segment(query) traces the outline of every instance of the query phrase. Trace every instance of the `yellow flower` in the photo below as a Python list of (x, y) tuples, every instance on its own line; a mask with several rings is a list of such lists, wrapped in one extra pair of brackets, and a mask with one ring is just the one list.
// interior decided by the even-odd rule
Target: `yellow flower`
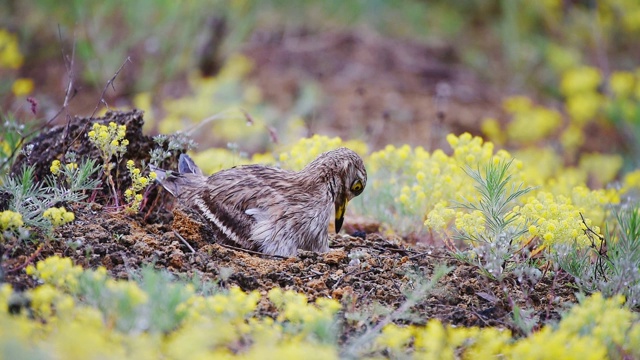
[(530, 110), (533, 105), (532, 101), (528, 97), (522, 96), (515, 96), (506, 98), (503, 102), (503, 107), (507, 113), (515, 113), (526, 112)]
[(492, 118), (487, 118), (482, 121), (481, 127), (481, 131), (486, 135), (488, 139), (498, 144), (504, 143), (506, 139), (504, 134), (501, 129), (500, 124), (496, 119)]
[(387, 348), (399, 350), (403, 348), (408, 343), (412, 336), (411, 329), (406, 327), (401, 327), (394, 324), (390, 324), (385, 326), (382, 330), (380, 337), (377, 339), (377, 343)]
[(18, 97), (23, 96), (30, 94), (33, 90), (34, 89), (34, 85), (33, 80), (25, 78), (19, 78), (14, 81), (14, 82), (12, 86), (12, 93), (16, 96)]
[(618, 71), (612, 74), (609, 80), (609, 84), (611, 89), (615, 96), (622, 98), (628, 97), (632, 94), (635, 84), (635, 76), (632, 72)]
[(65, 165), (65, 166), (68, 171), (72, 171), (77, 169), (79, 164), (71, 162), (73, 163), (69, 163)]
[(63, 222), (67, 223), (75, 220), (75, 216), (73, 212), (64, 212), (62, 215)]
[(55, 208), (57, 207), (53, 207), (48, 209), (43, 212), (43, 217), (49, 220), (54, 227), (60, 226), (75, 220), (75, 216), (72, 212), (68, 212), (64, 207)]
[(57, 175), (58, 174), (60, 170), (61, 162), (58, 160), (54, 160), (51, 165), (50, 167), (50, 171), (53, 175)]
[(578, 94), (591, 93), (596, 92), (598, 87), (602, 81), (602, 76), (598, 68), (584, 66), (582, 67), (572, 68), (566, 72), (564, 74), (561, 81), (560, 87), (563, 94), (568, 97)]
[(8, 229), (21, 227), (23, 225), (22, 214), (8, 210), (0, 212), (0, 230), (4, 231)]
[(579, 124), (583, 124), (594, 118), (597, 114), (604, 100), (602, 96), (595, 92), (587, 92), (575, 94), (569, 97), (566, 102), (566, 109), (572, 120)]
[(19, 49), (17, 38), (16, 36), (3, 29), (0, 29), (0, 68), (18, 69), (22, 65), (23, 61), (23, 56)]

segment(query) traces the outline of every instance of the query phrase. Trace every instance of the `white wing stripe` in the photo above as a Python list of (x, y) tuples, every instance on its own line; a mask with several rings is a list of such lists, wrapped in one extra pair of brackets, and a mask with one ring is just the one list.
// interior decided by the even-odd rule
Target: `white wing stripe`
[(223, 224), (222, 221), (211, 212), (205, 203), (200, 196), (195, 196), (195, 203), (201, 211), (203, 215), (220, 229), (223, 233), (225, 235), (230, 239), (234, 241), (239, 244), (242, 244), (239, 239), (237, 235), (230, 229)]

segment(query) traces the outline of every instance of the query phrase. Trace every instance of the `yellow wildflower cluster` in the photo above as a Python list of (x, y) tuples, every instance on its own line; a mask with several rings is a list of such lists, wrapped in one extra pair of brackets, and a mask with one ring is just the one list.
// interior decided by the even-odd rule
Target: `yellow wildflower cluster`
[(146, 93), (138, 94), (134, 99), (134, 106), (145, 110), (145, 126), (157, 128), (161, 133), (169, 134), (198, 126), (195, 141), (204, 142), (214, 138), (220, 141), (267, 145), (272, 142), (271, 136), (277, 134), (278, 140), (287, 143), (302, 136), (304, 129), (304, 121), (296, 114), (284, 114), (279, 110), (265, 104), (261, 89), (246, 78), (254, 66), (250, 59), (242, 55), (234, 54), (226, 60), (223, 67), (215, 76), (203, 78), (199, 73), (194, 72), (189, 78), (190, 93), (182, 98), (164, 100), (161, 105), (164, 116), (158, 123), (154, 124), (154, 113), (150, 94)]
[(77, 290), (79, 278), (83, 271), (82, 267), (73, 264), (70, 258), (53, 256), (38, 262), (36, 266), (30, 265), (26, 268), (26, 272), (28, 275), (37, 277), (47, 284), (73, 292)]
[[(90, 271), (84, 271), (81, 266), (73, 265), (70, 259), (53, 256), (39, 262), (34, 266), (28, 266), (26, 270), (27, 274), (38, 278), (43, 281), (44, 286), (36, 288), (32, 294), (32, 300), (40, 306), (34, 307), (45, 319), (53, 314), (49, 310), (51, 299), (61, 299), (69, 295), (78, 295), (88, 287), (92, 291), (100, 291), (103, 299), (93, 299), (98, 302), (103, 301), (101, 310), (105, 313), (102, 315), (114, 321), (118, 319), (118, 313), (133, 309), (148, 302), (148, 295), (135, 282), (119, 281), (109, 278), (105, 268), (101, 267)], [(58, 309), (58, 303), (55, 308)]]
[(58, 175), (60, 171), (61, 165), (61, 164), (60, 160), (53, 160), (51, 165), (50, 168), (50, 172), (54, 175)]
[(128, 170), (132, 181), (131, 185), (124, 193), (125, 200), (128, 204), (128, 211), (136, 214), (139, 210), (143, 199), (143, 195), (139, 193), (152, 183), (157, 178), (157, 174), (154, 171), (150, 172), (148, 176), (143, 176), (140, 169), (136, 168), (133, 160), (128, 160), (126, 164)]
[[(20, 68), (24, 61), (23, 55), (20, 51), (18, 41), (16, 35), (11, 33), (4, 29), (0, 29), (0, 70), (5, 69), (15, 70)], [(32, 79), (24, 78), (16, 78), (11, 85), (11, 92), (17, 97), (25, 96), (31, 93), (34, 88), (34, 83)]]
[(481, 211), (475, 210), (470, 212), (456, 211), (455, 216), (455, 228), (462, 233), (468, 234), (476, 238), (480, 235), (484, 233), (486, 229), (485, 220), (485, 215)]
[[(178, 315), (179, 323), (169, 328), (163, 336), (139, 330), (148, 327), (147, 320), (136, 320), (162, 302), (148, 293), (132, 281), (118, 281), (107, 277), (105, 269), (101, 267), (96, 270), (83, 270), (66, 258), (52, 257), (27, 268), (27, 273), (40, 279), (45, 283), (28, 292), (33, 312), (10, 316), (5, 305), (13, 294), (10, 286), (0, 286), (0, 349), (6, 341), (11, 341), (22, 351), (21, 345), (34, 347), (39, 350), (53, 348), (55, 357), (85, 356), (107, 358), (137, 358), (142, 354), (156, 358), (182, 358), (187, 353), (192, 357), (228, 357), (232, 355), (233, 344), (245, 343), (245, 349), (237, 356), (254, 359), (275, 356), (298, 355), (321, 359), (337, 358), (337, 349), (322, 342), (321, 338), (312, 335), (322, 330), (321, 324), (333, 323), (335, 314), (341, 307), (335, 300), (318, 299), (315, 304), (308, 304), (305, 297), (292, 292), (272, 291), (269, 296), (285, 314), (276, 320), (269, 317), (256, 317), (254, 313), (261, 297), (258, 292), (246, 293), (237, 288), (207, 296), (197, 295), (192, 285), (171, 284), (170, 287), (179, 287), (182, 294), (178, 304), (167, 310)], [(19, 328), (21, 333), (9, 334)], [(174, 290), (164, 289), (168, 294)]]
[(10, 210), (0, 211), (0, 232), (5, 230), (18, 228), (24, 225), (21, 214)]
[(250, 316), (256, 309), (261, 296), (258, 292), (245, 293), (239, 287), (232, 287), (228, 293), (220, 293), (207, 297), (193, 295), (185, 302), (184, 307), (187, 312), (189, 317), (195, 320), (200, 319), (205, 316), (222, 316), (230, 320), (243, 320)]
[(598, 93), (598, 88), (603, 80), (602, 76), (599, 70), (596, 68), (585, 66), (571, 68), (563, 74), (560, 84), (560, 89), (566, 100), (566, 109), (571, 119), (579, 124), (583, 124), (594, 118), (604, 99), (602, 95)]
[(0, 29), (0, 68), (18, 69), (22, 64), (24, 60), (22, 55), (20, 51), (16, 35), (13, 34), (4, 29)]
[[(360, 212), (377, 218), (393, 225), (393, 229), (402, 233), (422, 230), (415, 225), (422, 223), (439, 232), (444, 230), (454, 218), (456, 212), (450, 208), (454, 201), (472, 200), (478, 195), (473, 184), (465, 173), (464, 168), (475, 169), (491, 161), (510, 160), (512, 155), (505, 151), (499, 151), (494, 154), (494, 145), (490, 142), (485, 142), (479, 137), (465, 133), (459, 136), (451, 134), (446, 137), (453, 150), (451, 157), (441, 150), (436, 150), (431, 154), (420, 147), (412, 148), (407, 145), (398, 148), (391, 145), (380, 151), (372, 153), (365, 161), (369, 176), (368, 185), (376, 195), (374, 199), (356, 199), (354, 203)], [(517, 160), (513, 162), (519, 169), (522, 164)]]
[[(227, 139), (235, 141), (241, 137), (243, 131), (252, 134), (259, 129), (247, 127), (242, 112), (238, 110), (229, 112), (228, 108), (251, 108), (251, 101), (261, 100), (261, 94), (259, 89), (253, 88), (251, 96), (244, 100), (241, 96), (229, 98), (229, 91), (239, 91), (239, 82), (253, 68), (250, 60), (243, 56), (234, 55), (232, 58), (228, 59), (225, 65), (215, 77), (203, 78), (195, 74), (189, 78), (189, 85), (193, 91), (193, 95), (181, 98), (164, 101), (163, 106), (167, 115), (159, 124), (159, 130), (163, 133), (172, 133), (184, 129), (186, 125), (196, 124), (205, 119), (210, 118), (213, 114), (217, 114), (212, 121), (212, 131), (215, 136), (231, 136)], [(222, 99), (226, 100), (224, 104), (219, 103)]]
[(511, 115), (511, 120), (507, 127), (507, 133), (508, 139), (522, 143), (532, 143), (544, 139), (558, 129), (562, 122), (562, 116), (558, 111), (541, 106), (534, 106), (530, 99), (526, 97), (518, 96), (504, 99), (503, 106), (506, 112)]
[[(226, 60), (223, 67), (215, 76), (203, 78), (198, 72), (189, 75), (189, 95), (175, 99), (165, 99), (161, 104), (163, 118), (154, 122), (154, 106), (152, 96), (148, 93), (137, 94), (134, 98), (134, 106), (145, 111), (145, 127), (166, 134), (187, 130), (195, 140), (205, 145), (211, 145), (212, 138), (218, 144), (252, 144), (248, 150), (265, 149), (271, 151), (278, 148), (279, 144), (290, 144), (304, 136), (308, 131), (303, 117), (304, 113), (315, 101), (317, 90), (313, 85), (304, 85), (299, 99), (293, 99), (302, 102), (301, 106), (291, 105), (299, 111), (285, 113), (264, 102), (261, 89), (247, 78), (254, 65), (250, 59), (242, 55), (234, 54)], [(209, 159), (210, 155), (216, 160), (211, 166), (209, 161), (201, 162), (204, 173), (210, 173), (233, 166), (248, 163), (247, 157), (226, 149), (218, 148), (203, 151), (193, 156)], [(275, 164), (271, 153), (250, 162)]]
[[(449, 237), (452, 227), (468, 234), (481, 234), (485, 229), (483, 214), (477, 211), (470, 212), (452, 209), (456, 202), (477, 201), (478, 193), (474, 183), (464, 169), (480, 170), (486, 164), (512, 160), (512, 155), (502, 150), (494, 153), (493, 144), (467, 134), (457, 136), (451, 134), (446, 137), (454, 152), (450, 156), (439, 150), (430, 153), (419, 147), (413, 149), (407, 145), (397, 148), (390, 145), (383, 150), (373, 153), (365, 160), (369, 176), (369, 185), (377, 196), (373, 199), (354, 200), (357, 210), (364, 214), (373, 216), (393, 226), (394, 230), (405, 234), (409, 231), (421, 231), (415, 225), (421, 222), (436, 233)], [(524, 211), (520, 224), (525, 220), (535, 223), (526, 239), (537, 235), (549, 244), (556, 242), (564, 243), (577, 239), (584, 244), (585, 240), (580, 214), (584, 216), (590, 227), (603, 226), (609, 211), (607, 205), (619, 202), (620, 192), (613, 189), (589, 189), (586, 185), (588, 178), (602, 185), (614, 179), (623, 164), (617, 155), (586, 154), (581, 158), (579, 167), (568, 168), (562, 167), (562, 160), (552, 148), (536, 150), (525, 150), (518, 152), (511, 168), (510, 184), (536, 187), (527, 199), (521, 199), (521, 206), (512, 210), (513, 215)], [(640, 174), (633, 185), (633, 177), (629, 175), (626, 188), (640, 187)], [(526, 106), (526, 101), (521, 99), (521, 105), (516, 101), (509, 103), (510, 107)]]
[(73, 212), (69, 212), (63, 207), (53, 207), (44, 211), (43, 216), (44, 218), (49, 220), (54, 227), (60, 226), (75, 220), (75, 216)]
[(292, 145), (285, 151), (280, 152), (276, 159), (271, 153), (256, 153), (250, 158), (244, 155), (228, 149), (220, 148), (210, 148), (192, 155), (195, 162), (202, 165), (201, 170), (206, 174), (211, 174), (221, 170), (235, 166), (249, 164), (267, 164), (272, 165), (279, 161), (282, 167), (291, 170), (300, 170), (322, 153), (342, 147), (347, 147), (353, 150), (362, 156), (365, 156), (367, 152), (367, 146), (364, 142), (355, 140), (344, 141), (338, 137), (330, 138), (326, 136), (316, 135), (310, 138), (302, 138)]
[(24, 78), (18, 78), (13, 82), (11, 90), (14, 95), (19, 97), (29, 95), (33, 90), (35, 86), (32, 79)]
[[(257, 292), (245, 293), (237, 288), (207, 296), (197, 295), (191, 285), (170, 285), (182, 287), (183, 296), (173, 311), (184, 314), (179, 325), (168, 329), (160, 336), (149, 331), (118, 326), (118, 319), (123, 313), (140, 317), (156, 300), (132, 281), (114, 280), (108, 277), (104, 268), (85, 270), (64, 258), (52, 257), (27, 268), (27, 273), (42, 280), (44, 284), (28, 291), (32, 312), (22, 310), (22, 314), (10, 315), (7, 304), (14, 295), (11, 285), (0, 285), (0, 348), (6, 349), (8, 344), (19, 354), (45, 354), (52, 358), (98, 357), (103, 358), (137, 358), (142, 355), (153, 358), (209, 357), (236, 357), (254, 359), (276, 356), (293, 356), (323, 359), (337, 358), (339, 350), (333, 341), (323, 342), (321, 334), (330, 333), (324, 325), (332, 323), (341, 306), (336, 300), (320, 299), (311, 305), (304, 295), (275, 288), (266, 295), (280, 312), (276, 319), (254, 315), (261, 297)], [(556, 326), (549, 325), (527, 337), (515, 339), (509, 331), (495, 328), (457, 327), (446, 325), (437, 320), (431, 320), (424, 326), (403, 326), (391, 324), (384, 327), (369, 351), (383, 351), (398, 355), (410, 355), (421, 358), (483, 358), (528, 359), (551, 358), (574, 359), (599, 359), (624, 354), (634, 358), (640, 356), (640, 324), (638, 315), (626, 308), (622, 296), (606, 299), (597, 292), (572, 308)]]
[(302, 323), (313, 326), (317, 321), (332, 321), (334, 316), (341, 307), (340, 303), (334, 300), (325, 298), (319, 298), (316, 302), (316, 307), (309, 306), (307, 298), (304, 294), (297, 293), (291, 290), (284, 291), (279, 288), (272, 288), (268, 294), (268, 298), (275, 304), (277, 308), (281, 310), (278, 321), (289, 321), (293, 323)]
[(530, 186), (541, 186), (546, 185), (549, 180), (557, 177), (564, 169), (562, 159), (553, 148), (549, 147), (538, 148), (536, 147), (530, 147), (518, 151), (514, 151), (513, 157), (521, 161), (523, 165), (520, 174), (523, 182)]
[[(597, 68), (585, 66), (571, 68), (563, 73), (560, 85), (560, 89), (565, 98), (565, 109), (569, 117), (570, 123), (561, 136), (561, 141), (567, 150), (572, 151), (585, 140), (579, 135), (586, 124), (597, 119), (599, 115), (605, 115), (613, 121), (622, 121), (629, 122), (636, 118), (638, 103), (640, 99), (640, 68), (634, 72), (626, 71), (613, 71), (607, 80), (605, 79), (601, 71)], [(609, 92), (602, 93), (602, 87), (608, 85)]]
[(110, 171), (114, 165), (111, 161), (113, 156), (120, 157), (125, 152), (129, 142), (125, 137), (126, 133), (126, 125), (118, 125), (114, 122), (110, 122), (108, 126), (97, 123), (94, 123), (91, 130), (87, 134), (90, 141), (98, 148), (101, 153), (106, 171)]
[(402, 223), (407, 216), (415, 224), (416, 220), (423, 222), (427, 216), (425, 225), (440, 231), (452, 219), (455, 212), (450, 210), (451, 201), (461, 201), (465, 199), (472, 199), (477, 196), (473, 184), (464, 172), (465, 166), (474, 169), (489, 162), (510, 159), (510, 154), (505, 151), (499, 151), (494, 155), (493, 143), (483, 141), (480, 137), (474, 137), (467, 133), (457, 136), (451, 134), (446, 137), (453, 150), (453, 154), (449, 157), (442, 150), (437, 150), (430, 154), (420, 147), (413, 149), (406, 145), (400, 148), (388, 146), (383, 150), (370, 155), (366, 166), (371, 171), (372, 187), (376, 190), (390, 191), (393, 198), (395, 210), (391, 220), (400, 231), (406, 230)]
[(558, 138), (568, 154), (573, 155), (585, 140), (583, 132), (586, 125), (605, 116), (613, 122), (630, 122), (637, 117), (640, 94), (640, 68), (633, 71), (613, 71), (607, 80), (598, 68), (581, 65), (576, 61), (570, 61), (571, 66), (561, 66), (562, 71), (559, 86), (560, 93), (564, 98), (562, 113), (566, 114), (567, 121), (563, 123), (563, 116), (560, 111), (549, 107), (535, 106), (529, 98), (522, 96), (509, 97), (504, 100), (503, 107), (510, 119), (505, 132), (502, 130), (498, 121), (492, 117), (484, 119), (481, 129), (488, 138), (500, 144), (509, 141), (519, 144), (529, 144), (550, 138), (565, 123)]
[[(50, 171), (52, 175), (56, 176), (60, 174), (62, 169), (62, 164), (60, 160), (53, 160), (51, 165), (50, 167)], [(73, 172), (73, 171), (78, 169), (78, 164), (74, 162), (64, 164), (64, 168), (68, 171), (66, 172)]]
[(509, 331), (492, 328), (470, 328), (445, 326), (437, 320), (430, 320), (424, 327), (389, 325), (384, 328), (381, 335), (377, 340), (377, 345), (393, 353), (406, 352), (408, 345), (413, 341), (413, 357), (446, 359), (461, 358), (480, 359), (500, 357), (507, 359), (602, 359), (617, 355), (619, 351), (636, 357), (640, 349), (639, 337), (640, 333), (640, 325), (635, 314), (623, 306), (624, 301), (620, 296), (605, 300), (600, 293), (596, 293), (571, 309), (556, 327), (549, 325), (527, 337), (515, 341)]
[[(434, 198), (426, 196), (430, 191), (443, 193), (440, 188), (448, 186), (443, 182), (454, 179), (446, 177), (454, 170), (449, 167), (448, 158), (442, 151), (437, 150), (431, 155), (421, 147), (412, 148), (406, 144), (398, 148), (392, 145), (387, 145), (383, 150), (372, 153), (365, 161), (368, 174), (368, 186), (371, 190), (371, 194), (376, 194), (374, 199), (366, 197), (357, 198), (354, 202), (355, 207), (362, 213), (375, 217), (389, 224), (393, 224), (393, 230), (403, 233), (409, 232), (415, 225), (423, 221), (424, 212)], [(433, 182), (434, 188), (424, 188), (416, 182), (428, 181), (439, 175), (442, 182)]]
[(11, 145), (8, 141), (2, 140), (0, 140), (0, 159), (3, 159), (7, 157), (11, 154), (12, 150), (12, 146)]
[(191, 155), (195, 163), (199, 165), (204, 174), (212, 174), (218, 171), (240, 165), (253, 164), (274, 164), (275, 160), (271, 154), (254, 154), (251, 160), (235, 151), (224, 148), (210, 148)]
[(362, 156), (366, 155), (368, 150), (367, 146), (364, 142), (355, 140), (344, 141), (338, 137), (330, 138), (326, 136), (319, 135), (315, 135), (310, 138), (303, 138), (291, 146), (291, 148), (287, 151), (280, 153), (279, 158), (283, 168), (299, 171), (321, 154), (327, 151), (333, 150), (341, 147), (345, 147), (349, 148)]
[[(539, 237), (548, 245), (555, 243), (570, 243), (575, 240), (579, 245), (590, 245), (590, 242), (584, 232), (585, 226), (582, 221), (579, 208), (573, 205), (570, 199), (562, 195), (554, 196), (552, 193), (542, 192), (535, 197), (529, 197), (523, 206), (516, 206), (512, 212), (519, 213), (530, 225), (528, 229), (530, 235)], [(600, 231), (598, 227), (593, 225), (590, 219), (586, 219), (587, 223), (598, 235)]]
[(636, 170), (631, 172), (630, 172), (625, 175), (622, 181), (622, 186), (620, 190), (620, 194), (626, 194), (632, 192), (640, 192), (640, 170)]

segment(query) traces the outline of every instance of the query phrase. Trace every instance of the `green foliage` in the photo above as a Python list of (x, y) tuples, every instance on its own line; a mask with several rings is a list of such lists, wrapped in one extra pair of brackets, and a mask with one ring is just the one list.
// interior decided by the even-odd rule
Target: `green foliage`
[[(25, 134), (30, 134), (35, 123), (29, 122), (25, 124), (20, 123), (14, 114), (8, 113), (6, 114), (0, 110), (0, 176), (4, 175), (10, 168), (23, 143), (28, 139), (24, 138)], [(24, 149), (24, 151), (28, 151), (28, 149)]]
[(480, 196), (476, 201), (468, 200), (461, 202), (457, 202), (457, 206), (475, 213), (482, 219), (480, 226), (462, 226), (457, 231), (456, 239), (462, 240), (470, 244), (472, 253), (466, 253), (455, 248), (454, 254), (460, 258), (476, 264), (490, 277), (502, 280), (505, 271), (513, 270), (518, 261), (514, 258), (521, 247), (520, 239), (528, 230), (527, 223), (522, 221), (518, 214), (513, 211), (515, 200), (534, 189), (531, 188), (523, 188), (523, 184), (516, 185), (512, 183), (509, 171), (512, 161), (497, 160), (490, 162), (484, 166), (484, 175), (480, 169), (473, 170), (467, 166), (465, 173), (475, 181), (475, 187)]
[(156, 146), (152, 149), (149, 164), (159, 168), (167, 168), (167, 164), (166, 161), (171, 158), (177, 159), (181, 153), (195, 149), (197, 145), (191, 138), (182, 132), (179, 132), (168, 135), (160, 134), (153, 137)]
[(562, 269), (573, 275), (580, 290), (587, 293), (600, 292), (607, 297), (623, 295), (628, 306), (636, 308), (640, 307), (640, 235), (640, 208), (636, 205), (628, 205), (616, 211), (616, 223), (611, 229), (607, 229), (603, 237), (593, 234), (591, 229), (586, 227), (585, 232), (592, 240), (592, 246), (585, 249), (567, 248), (555, 255), (556, 260)]
[(117, 329), (126, 333), (137, 333), (145, 331), (151, 333), (165, 333), (176, 329), (184, 319), (186, 315), (185, 309), (179, 306), (192, 294), (191, 288), (176, 282), (171, 274), (154, 270), (150, 265), (143, 268), (134, 281), (126, 282), (127, 281), (116, 282), (109, 278), (104, 271), (90, 272), (83, 272), (78, 278), (78, 289), (72, 289), (75, 297), (97, 308), (102, 312), (104, 317), (114, 324)]
[(89, 159), (79, 165), (59, 167), (56, 174), (49, 175), (44, 182), (36, 182), (34, 175), (35, 170), (33, 166), (24, 166), (19, 176), (11, 176), (3, 178), (0, 184), (0, 190), (11, 194), (11, 199), (9, 203), (9, 209), (22, 215), (22, 219), (25, 225), (45, 229), (50, 229), (52, 225), (51, 221), (43, 216), (48, 209), (60, 203), (77, 203), (89, 197), (89, 192), (98, 188), (100, 180), (96, 179), (99, 168), (95, 160)]
[(483, 214), (485, 221), (485, 232), (475, 234), (461, 233), (462, 238), (471, 242), (494, 242), (501, 237), (506, 237), (510, 242), (522, 235), (527, 231), (522, 225), (515, 226), (518, 215), (511, 212), (516, 199), (530, 192), (533, 188), (524, 188), (522, 183), (516, 187), (513, 183), (508, 190), (511, 178), (508, 173), (513, 160), (506, 161), (500, 160), (496, 162), (492, 162), (484, 167), (484, 177), (479, 169), (475, 170), (467, 167), (464, 172), (476, 182), (476, 187), (481, 198), (476, 202), (468, 201), (456, 204), (460, 207), (472, 211), (479, 211)]

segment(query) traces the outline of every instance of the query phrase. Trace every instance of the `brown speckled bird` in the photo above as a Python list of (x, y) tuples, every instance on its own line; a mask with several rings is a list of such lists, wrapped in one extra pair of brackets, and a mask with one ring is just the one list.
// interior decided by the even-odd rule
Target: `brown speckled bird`
[(273, 255), (294, 256), (298, 249), (325, 253), (329, 248), (328, 225), (334, 212), (336, 233), (341, 229), (348, 201), (361, 194), (366, 185), (367, 175), (362, 159), (352, 149), (340, 148), (322, 154), (299, 172), (295, 172), (259, 165), (237, 166), (206, 177), (187, 155), (180, 156), (178, 173), (168, 171), (156, 170), (160, 184), (177, 198), (182, 206), (193, 209), (207, 219), (215, 233), (218, 241)]

